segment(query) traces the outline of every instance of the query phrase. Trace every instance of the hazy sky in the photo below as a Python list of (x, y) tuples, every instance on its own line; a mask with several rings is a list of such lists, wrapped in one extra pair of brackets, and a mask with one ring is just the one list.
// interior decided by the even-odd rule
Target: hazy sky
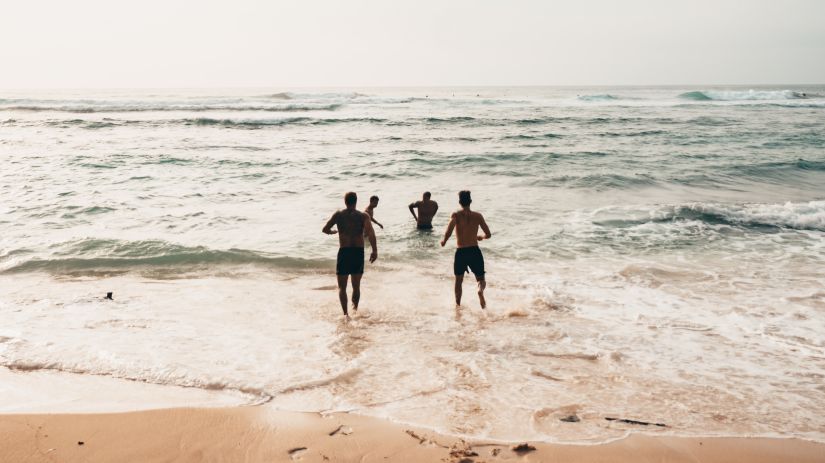
[(405, 86), (410, 85), (524, 85), (825, 83), (825, 0), (534, 0), (357, 0), (267, 0), (135, 0), (23, 0), (3, 2), (0, 32), (0, 88), (59, 87)]

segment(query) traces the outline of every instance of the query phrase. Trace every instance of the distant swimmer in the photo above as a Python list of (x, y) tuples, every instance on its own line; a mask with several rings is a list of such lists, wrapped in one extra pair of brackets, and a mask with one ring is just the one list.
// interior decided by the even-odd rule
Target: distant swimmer
[(374, 217), (374, 209), (378, 207), (379, 197), (375, 195), (370, 197), (370, 202), (367, 208), (365, 209), (365, 213), (369, 215), (371, 222), (376, 224), (383, 229), (383, 225), (377, 221)]
[[(491, 233), (482, 214), (470, 210), (470, 205), (472, 201), (470, 191), (464, 190), (459, 193), (459, 203), (463, 208), (453, 213), (445, 233), (444, 237), (441, 241), (441, 247), (445, 246), (455, 228), (456, 232), (457, 246), (454, 259), (455, 291), (456, 306), (460, 306), (462, 294), (462, 286), (464, 275), (468, 268), (475, 276), (478, 283), (478, 296), (482, 308), (486, 308), (486, 301), (484, 297), (484, 289), (486, 288), (484, 262), (482, 253), (478, 245), (478, 241), (491, 238)], [(479, 226), (483, 230), (484, 236), (478, 235)]]
[[(346, 208), (335, 212), (323, 228), (323, 233), (330, 235), (338, 233), (339, 237), (339, 249), (337, 257), (336, 273), (339, 291), (339, 298), (344, 315), (349, 321), (347, 294), (347, 282), (350, 274), (352, 278), (352, 294), (353, 312), (357, 312), (360, 296), (360, 283), (364, 270), (364, 235), (368, 238), (372, 249), (370, 257), (370, 264), (378, 258), (376, 237), (368, 214), (356, 210), (357, 196), (355, 192), (347, 192), (344, 198)], [(333, 230), (332, 226), (337, 226), (337, 230)]]
[[(418, 229), (427, 230), (432, 230), (432, 220), (438, 209), (438, 205), (437, 202), (431, 200), (431, 192), (425, 192), (421, 201), (416, 201), (408, 206), (411, 213), (416, 221)], [(416, 215), (415, 209), (418, 209), (418, 214)]]

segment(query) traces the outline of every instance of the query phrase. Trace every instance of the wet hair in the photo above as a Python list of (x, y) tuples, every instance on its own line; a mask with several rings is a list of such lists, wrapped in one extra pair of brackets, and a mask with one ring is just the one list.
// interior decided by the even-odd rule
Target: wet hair
[(471, 196), (471, 194), (469, 190), (463, 190), (458, 193), (459, 199), (459, 204), (465, 207), (470, 205), (472, 201)]
[(344, 197), (344, 201), (347, 206), (354, 206), (357, 202), (357, 194), (354, 192), (347, 192)]
[(373, 202), (371, 201), (376, 201), (376, 203), (379, 199), (380, 198), (376, 195), (374, 195), (370, 197), (370, 201)]
[(425, 191), (423, 195), (424, 199), (429, 199), (431, 197), (431, 193), (429, 191)]

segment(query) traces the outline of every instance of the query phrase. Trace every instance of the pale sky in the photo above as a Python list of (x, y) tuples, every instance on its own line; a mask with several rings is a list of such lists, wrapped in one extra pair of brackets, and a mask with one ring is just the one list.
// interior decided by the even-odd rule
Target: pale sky
[(212, 0), (5, 0), (0, 11), (0, 88), (155, 87), (261, 87), (502, 85), (790, 84), (825, 83), (825, 0), (431, 0), (292, 0)]

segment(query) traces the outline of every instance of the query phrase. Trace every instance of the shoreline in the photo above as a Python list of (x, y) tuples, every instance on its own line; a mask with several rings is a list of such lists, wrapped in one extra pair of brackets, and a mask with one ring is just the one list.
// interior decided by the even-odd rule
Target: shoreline
[[(260, 409), (262, 414), (289, 414), (326, 417), (331, 416), (345, 416), (384, 422), (391, 426), (407, 428), (449, 439), (470, 442), (484, 442), (490, 445), (506, 446), (516, 442), (506, 438), (477, 437), (452, 433), (423, 425), (346, 410), (332, 411), (299, 411), (279, 408), (270, 404), (272, 397), (264, 398), (232, 389), (212, 390), (176, 385), (160, 384), (110, 376), (45, 369), (39, 370), (21, 370), (0, 366), (0, 391), (6, 400), (0, 404), (0, 422), (9, 417), (68, 416), (122, 415), (146, 412), (156, 412), (182, 410), (205, 410)], [(592, 440), (551, 441), (538, 439), (529, 440), (535, 445), (584, 447), (609, 445), (639, 436), (656, 439), (723, 440), (790, 440), (825, 446), (825, 441), (799, 436), (752, 434), (730, 434), (663, 431), (653, 423), (633, 421), (623, 436)], [(26, 403), (24, 398), (33, 394), (40, 396), (49, 395), (48, 402)], [(613, 418), (620, 423), (626, 419)]]
[[(29, 414), (0, 414), (0, 460), (21, 462), (166, 461), (196, 462), (205, 461), (246, 461), (250, 462), (397, 461), (403, 462), (438, 461), (457, 463), (514, 461), (709, 462), (825, 462), (825, 444), (792, 438), (680, 437), (636, 434), (604, 444), (553, 444), (537, 442), (518, 442), (504, 443), (454, 437), (412, 426), (401, 425), (387, 420), (349, 413), (326, 414), (278, 411), (266, 406), (235, 406), (215, 408), (173, 408), (115, 413)], [(534, 449), (521, 452), (515, 450), (519, 444), (527, 444)]]

